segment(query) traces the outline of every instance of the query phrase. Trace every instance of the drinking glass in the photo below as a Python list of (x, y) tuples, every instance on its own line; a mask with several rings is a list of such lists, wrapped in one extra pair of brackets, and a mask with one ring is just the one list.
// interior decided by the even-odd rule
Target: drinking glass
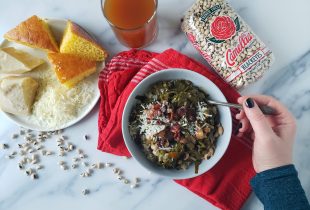
[[(157, 10), (158, 0), (153, 0), (155, 5), (153, 5), (154, 10), (152, 15), (147, 19), (146, 18), (143, 24), (129, 27), (124, 27), (119, 25), (111, 20), (112, 18), (108, 17), (107, 12), (107, 6), (106, 1), (116, 1), (114, 0), (101, 0), (101, 6), (103, 14), (113, 31), (118, 40), (124, 45), (130, 48), (142, 48), (150, 44), (156, 39), (158, 31), (157, 16)], [(136, 15), (139, 15), (139, 12), (143, 12), (140, 5), (137, 10), (135, 10)], [(122, 20), (127, 21), (131, 18), (138, 18), (136, 17), (123, 17), (124, 15), (122, 14)], [(115, 15), (120, 14), (118, 11), (115, 11)], [(130, 0), (122, 0), (125, 1), (132, 1)], [(121, 4), (121, 0), (117, 0), (120, 2)], [(137, 0), (134, 2), (138, 2)], [(111, 10), (110, 15), (111, 17)], [(135, 5), (130, 5), (133, 6)], [(120, 8), (123, 9), (125, 8)]]

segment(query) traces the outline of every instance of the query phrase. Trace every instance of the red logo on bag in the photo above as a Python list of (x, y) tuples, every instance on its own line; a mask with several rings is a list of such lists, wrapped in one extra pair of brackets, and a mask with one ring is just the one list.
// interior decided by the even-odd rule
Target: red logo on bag
[(217, 16), (211, 25), (210, 30), (211, 34), (218, 40), (225, 40), (230, 38), (234, 35), (236, 31), (236, 27), (234, 22), (230, 17), (226, 16)]

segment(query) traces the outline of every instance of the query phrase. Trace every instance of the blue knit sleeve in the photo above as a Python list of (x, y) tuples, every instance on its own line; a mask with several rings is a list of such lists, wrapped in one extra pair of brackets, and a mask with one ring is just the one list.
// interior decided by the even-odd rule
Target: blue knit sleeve
[(298, 178), (298, 174), (293, 164), (284, 166), (268, 170), (262, 172), (257, 174), (251, 181), (251, 185), (255, 193), (259, 199), (264, 205), (265, 210), (310, 210), (310, 207), (304, 191)]

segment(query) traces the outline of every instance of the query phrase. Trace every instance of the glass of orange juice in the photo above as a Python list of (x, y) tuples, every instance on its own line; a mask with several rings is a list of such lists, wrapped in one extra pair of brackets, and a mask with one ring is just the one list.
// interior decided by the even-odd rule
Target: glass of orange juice
[(152, 42), (156, 37), (158, 32), (157, 15), (157, 10), (158, 0), (101, 0), (101, 7), (104, 15), (114, 32), (118, 40), (124, 45), (130, 48), (142, 48), (146, 46)]

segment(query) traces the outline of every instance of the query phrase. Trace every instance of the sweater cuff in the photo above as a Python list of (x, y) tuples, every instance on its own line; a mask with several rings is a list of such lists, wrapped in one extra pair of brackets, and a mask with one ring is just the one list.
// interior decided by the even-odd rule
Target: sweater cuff
[(278, 167), (263, 171), (257, 174), (256, 175), (251, 181), (251, 185), (253, 181), (254, 182), (261, 181), (267, 179), (279, 178), (281, 177), (293, 175), (297, 175), (297, 172), (294, 165), (292, 164), (287, 165)]
[(266, 209), (309, 209), (309, 204), (306, 197), (299, 180), (297, 172), (293, 164), (283, 166), (267, 170), (257, 174), (250, 182), (254, 192), (264, 205)]

